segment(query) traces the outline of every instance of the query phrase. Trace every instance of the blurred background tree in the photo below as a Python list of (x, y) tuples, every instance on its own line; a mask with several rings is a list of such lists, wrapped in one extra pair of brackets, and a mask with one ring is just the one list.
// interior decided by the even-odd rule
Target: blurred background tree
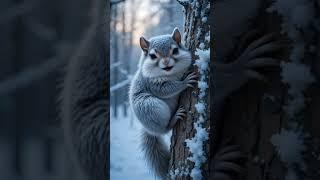
[[(0, 179), (28, 179), (32, 180), (53, 179), (83, 179), (72, 163), (64, 145), (63, 135), (58, 114), (58, 107), (57, 103), (59, 88), (62, 82), (64, 67), (79, 48), (81, 40), (85, 38), (85, 32), (90, 22), (90, 9), (94, 1), (87, 0), (67, 1), (62, 0), (52, 1), (33, 0), (29, 1), (15, 0), (5, 0), (0, 2), (0, 38), (1, 44), (0, 52), (1, 56), (0, 75), (0, 114), (1, 118), (0, 145)], [(101, 1), (100, 7), (105, 11), (105, 2)], [(106, 18), (102, 24), (107, 24)]]

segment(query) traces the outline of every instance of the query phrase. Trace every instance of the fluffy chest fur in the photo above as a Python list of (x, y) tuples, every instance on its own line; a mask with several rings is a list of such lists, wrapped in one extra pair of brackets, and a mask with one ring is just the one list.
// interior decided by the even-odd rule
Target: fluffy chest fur
[(178, 102), (179, 94), (169, 98), (164, 98), (158, 97), (152, 93), (151, 88), (153, 86), (158, 85), (167, 81), (178, 81), (182, 79), (183, 73), (180, 73), (173, 76), (162, 77), (154, 78), (150, 78), (144, 77), (141, 71), (142, 70), (138, 70), (135, 75), (132, 81), (129, 92), (130, 103), (134, 105), (134, 102), (135, 98), (139, 98), (142, 96), (150, 95), (162, 100), (170, 107), (172, 113), (176, 109)]

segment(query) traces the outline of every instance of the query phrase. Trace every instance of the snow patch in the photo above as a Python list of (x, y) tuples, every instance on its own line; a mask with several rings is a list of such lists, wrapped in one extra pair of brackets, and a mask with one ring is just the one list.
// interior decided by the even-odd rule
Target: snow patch
[(280, 133), (278, 134), (273, 135), (270, 139), (271, 142), (275, 147), (279, 156), (281, 161), (286, 165), (287, 169), (286, 180), (297, 180), (298, 176), (296, 172), (295, 171), (295, 167), (299, 167), (301, 170), (305, 169), (305, 166), (303, 158), (303, 154), (307, 149), (304, 142), (305, 140), (308, 136), (303, 132), (302, 128), (299, 127), (295, 124), (290, 124), (294, 126), (289, 129), (282, 129)]
[[(196, 31), (196, 38), (198, 38), (200, 42), (198, 47), (195, 52), (195, 54), (198, 58), (196, 59), (195, 64), (198, 68), (200, 76), (198, 83), (199, 92), (198, 97), (198, 101), (195, 106), (197, 113), (198, 119), (194, 123), (195, 132), (194, 136), (190, 139), (185, 140), (186, 143), (191, 155), (188, 158), (189, 161), (194, 162), (194, 166), (191, 170), (190, 177), (195, 180), (202, 180), (203, 178), (201, 171), (201, 165), (207, 160), (205, 154), (204, 146), (204, 142), (208, 140), (209, 136), (207, 130), (204, 126), (205, 121), (207, 117), (206, 100), (206, 92), (208, 88), (208, 75), (209, 71), (210, 51), (209, 49), (205, 49), (206, 47), (205, 43), (210, 43), (210, 31), (206, 32), (200, 26)], [(194, 11), (195, 17), (201, 16), (200, 18), (203, 24), (208, 23), (208, 15), (210, 11), (210, 2), (206, 7), (197, 0), (190, 0), (190, 2)], [(181, 172), (176, 170), (173, 172), (171, 172), (171, 178), (176, 176)], [(198, 9), (202, 9), (201, 12)], [(199, 6), (203, 6), (202, 8)], [(191, 26), (191, 22), (189, 26)]]
[[(295, 124), (296, 114), (302, 111), (305, 106), (304, 90), (308, 87), (308, 85), (314, 82), (315, 80), (308, 66), (304, 64), (304, 58), (306, 46), (304, 34), (310, 34), (310, 25), (315, 22), (315, 11), (313, 7), (313, 0), (275, 0), (271, 6), (267, 11), (272, 12), (276, 12), (282, 16), (282, 33), (285, 33), (293, 43), (293, 47), (289, 58), (291, 62), (281, 63), (282, 71), (281, 75), (283, 82), (289, 85), (288, 93), (289, 97), (288, 104), (284, 107), (289, 118), (289, 124)], [(282, 161), (287, 164), (288, 171), (286, 176), (286, 180), (296, 180), (298, 177), (292, 164), (299, 164), (299, 169), (304, 170), (304, 167), (301, 166), (301, 162), (303, 163), (302, 153), (306, 150), (304, 143), (305, 136), (300, 128), (291, 128), (287, 129), (282, 129), (280, 133), (276, 134), (271, 137), (271, 143), (275, 146)]]
[(198, 70), (201, 75), (204, 75), (200, 77), (202, 78), (206, 78), (203, 76), (205, 76), (205, 72), (208, 68), (210, 59), (210, 50), (205, 50), (197, 49), (195, 53), (199, 58), (199, 59), (195, 61), (195, 65), (199, 66), (198, 67)]
[(203, 17), (202, 20), (203, 23), (206, 23), (208, 19), (207, 17)]
[(303, 161), (302, 154), (306, 149), (306, 147), (304, 144), (304, 139), (305, 137), (302, 130), (300, 129), (296, 130), (292, 130), (282, 129), (280, 133), (276, 134), (271, 137), (271, 143), (275, 146), (280, 158), (282, 162), (286, 163), (287, 165), (291, 165), (295, 163), (299, 163)]
[(188, 176), (189, 172), (187, 164), (187, 162), (185, 161), (181, 162), (181, 160), (178, 164), (178, 167), (175, 169), (170, 171), (172, 172), (168, 173), (170, 174), (171, 179), (173, 179), (173, 180), (177, 178), (178, 177)]
[(197, 111), (197, 112), (201, 114), (201, 113), (205, 113), (205, 111), (206, 107), (205, 107), (204, 103), (198, 103), (194, 105), (196, 106), (195, 107)]
[(205, 121), (206, 115), (206, 105), (205, 101), (206, 91), (208, 87), (207, 81), (207, 77), (208, 69), (210, 58), (210, 50), (205, 50), (197, 49), (195, 53), (199, 58), (199, 59), (195, 61), (195, 65), (197, 65), (200, 76), (200, 80), (198, 82), (199, 93), (198, 98), (198, 103), (195, 104), (195, 107), (199, 116), (197, 121), (193, 124), (196, 132), (193, 138), (185, 140), (188, 148), (192, 155), (187, 159), (194, 162), (194, 167), (191, 171), (190, 175), (193, 179), (198, 180), (203, 179), (201, 172), (201, 165), (207, 160), (205, 155), (204, 146), (204, 142), (208, 140), (209, 136), (207, 130), (202, 126)]
[(314, 83), (315, 79), (312, 75), (309, 67), (303, 64), (299, 63), (294, 63), (290, 62), (288, 63), (283, 63), (281, 64), (282, 70), (282, 81), (290, 86), (288, 90), (288, 92), (291, 97), (289, 100), (289, 104), (285, 107), (290, 118), (294, 118), (294, 115), (300, 111), (305, 106), (303, 91), (307, 88), (309, 84)]
[(205, 44), (204, 43), (200, 43), (199, 48), (201, 49), (205, 49)]

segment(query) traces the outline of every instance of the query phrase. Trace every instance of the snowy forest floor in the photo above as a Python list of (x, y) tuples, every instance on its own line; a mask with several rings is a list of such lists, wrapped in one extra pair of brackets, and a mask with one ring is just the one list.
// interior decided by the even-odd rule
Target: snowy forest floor
[[(110, 109), (110, 124), (111, 128), (110, 137), (111, 144), (110, 145), (110, 180), (122, 180), (126, 179), (135, 180), (154, 180), (155, 178), (150, 171), (145, 161), (140, 147), (140, 136), (142, 127), (140, 123), (133, 114), (130, 109), (127, 110), (128, 114), (125, 116), (122, 108), (118, 108), (118, 116), (116, 117), (113, 116), (113, 109)], [(164, 137), (169, 147), (170, 137), (170, 133)]]

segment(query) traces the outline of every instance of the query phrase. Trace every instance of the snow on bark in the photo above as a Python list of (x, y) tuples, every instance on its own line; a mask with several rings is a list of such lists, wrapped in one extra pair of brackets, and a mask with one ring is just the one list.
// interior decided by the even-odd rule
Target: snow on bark
[(286, 33), (287, 35), (293, 43), (293, 47), (291, 51), (290, 58), (291, 62), (282, 63), (282, 81), (289, 85), (289, 94), (291, 97), (289, 103), (286, 107), (289, 116), (292, 120), (295, 114), (300, 112), (304, 107), (304, 99), (303, 92), (308, 85), (315, 81), (310, 71), (310, 68), (303, 64), (304, 55), (305, 53), (306, 45), (304, 41), (302, 32), (300, 30), (308, 31), (308, 27), (314, 20), (314, 9), (312, 3), (314, 2), (311, 0), (275, 0), (271, 7), (267, 10), (270, 12), (276, 12), (281, 15), (283, 19), (282, 28), (282, 33)]
[[(185, 95), (192, 98), (188, 101), (182, 101), (182, 103), (189, 103), (194, 107), (189, 107), (190, 113), (188, 121), (179, 125), (173, 132), (177, 136), (173, 139), (175, 144), (172, 149), (173, 150), (171, 163), (172, 163), (170, 174), (171, 179), (189, 179), (200, 180), (205, 178), (201, 171), (205, 171), (205, 167), (203, 166), (206, 162), (207, 150), (205, 146), (210, 134), (207, 132), (209, 115), (208, 114), (210, 106), (207, 102), (209, 95), (207, 92), (209, 87), (208, 83), (210, 78), (208, 76), (209, 72), (210, 50), (209, 51), (210, 35), (210, 31), (208, 23), (208, 18), (210, 11), (210, 1), (204, 0), (186, 0), (188, 1), (177, 0), (185, 5), (185, 31), (183, 36), (185, 41), (185, 45), (190, 51), (194, 52), (195, 58), (195, 65), (199, 72), (198, 91), (193, 91)], [(186, 147), (179, 144), (186, 144)]]
[(289, 97), (288, 103), (284, 108), (289, 118), (288, 125), (294, 126), (287, 129), (282, 129), (280, 133), (276, 134), (271, 137), (271, 142), (276, 148), (280, 158), (286, 165), (288, 169), (286, 177), (286, 180), (299, 179), (295, 170), (294, 165), (298, 164), (299, 169), (303, 171), (306, 168), (301, 165), (305, 163), (302, 157), (303, 152), (306, 150), (305, 141), (306, 133), (301, 130), (301, 128), (297, 128), (297, 113), (300, 113), (305, 107), (305, 100), (304, 91), (309, 85), (315, 81), (315, 79), (312, 74), (309, 67), (305, 64), (305, 54), (308, 47), (304, 35), (313, 31), (309, 26), (313, 26), (316, 21), (315, 14), (315, 10), (313, 6), (314, 0), (275, 0), (268, 10), (270, 12), (275, 12), (282, 16), (283, 22), (281, 26), (283, 34), (286, 34), (291, 41), (293, 46), (291, 50), (290, 58), (290, 62), (285, 62), (281, 64), (282, 70), (281, 76), (283, 82), (289, 85), (288, 93)]
[(210, 58), (210, 50), (202, 50), (198, 49), (195, 53), (199, 58), (194, 64), (197, 65), (200, 76), (200, 79), (198, 83), (199, 93), (198, 97), (198, 101), (195, 105), (198, 115), (198, 119), (194, 122), (194, 126), (196, 130), (194, 137), (185, 141), (191, 153), (191, 157), (187, 158), (194, 163), (194, 167), (191, 171), (190, 175), (193, 179), (198, 180), (203, 179), (201, 172), (201, 165), (206, 162), (206, 158), (204, 148), (204, 143), (208, 140), (209, 136), (207, 129), (202, 126), (205, 121), (207, 112), (206, 105), (205, 101), (206, 91), (208, 87), (208, 70)]

